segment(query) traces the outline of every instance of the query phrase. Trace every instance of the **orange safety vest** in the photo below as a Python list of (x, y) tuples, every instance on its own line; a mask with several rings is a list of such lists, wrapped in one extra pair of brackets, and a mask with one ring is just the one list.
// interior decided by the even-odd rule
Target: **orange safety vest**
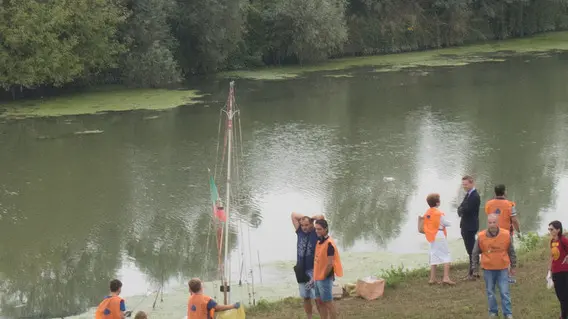
[(506, 199), (502, 198), (497, 198), (490, 200), (486, 203), (485, 207), (485, 211), (487, 215), (494, 213), (498, 215), (498, 219), (499, 227), (508, 231), (513, 232), (513, 227), (511, 217), (512, 209), (515, 205), (515, 203)]
[(339, 252), (336, 245), (331, 237), (328, 237), (323, 243), (317, 242), (314, 255), (314, 280), (324, 280), (329, 277), (330, 273), (326, 273), (326, 269), (328, 264), (328, 259), (327, 252), (328, 244), (333, 246), (335, 250), (333, 265), (333, 269), (332, 270), (336, 277), (343, 277), (343, 270), (340, 257)]
[[(430, 243), (434, 242), (437, 234), (439, 232), (441, 217), (445, 214), (435, 207), (430, 207), (426, 212), (423, 217), (424, 217), (424, 233), (427, 239)], [(446, 237), (447, 233), (445, 226), (443, 230)]]
[(207, 310), (207, 306), (209, 302), (212, 298), (208, 296), (201, 294), (194, 294), (189, 297), (188, 304), (187, 319), (213, 319), (214, 317), (215, 310), (214, 308), (209, 311)]
[(108, 296), (101, 302), (97, 308), (95, 315), (95, 319), (122, 319), (122, 312), (120, 309), (120, 304), (123, 299), (119, 296)]
[(488, 237), (486, 229), (478, 233), (478, 244), (481, 251), (481, 267), (486, 270), (500, 270), (507, 269), (510, 264), (510, 260), (508, 252), (511, 241), (510, 233), (504, 229), (499, 229), (498, 235), (494, 237)]

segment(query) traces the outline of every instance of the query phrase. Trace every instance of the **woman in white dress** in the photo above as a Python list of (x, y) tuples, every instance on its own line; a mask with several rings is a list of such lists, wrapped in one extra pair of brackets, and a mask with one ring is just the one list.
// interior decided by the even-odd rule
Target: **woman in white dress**
[(454, 285), (455, 283), (450, 279), (449, 275), (451, 259), (450, 253), (448, 245), (446, 227), (450, 226), (450, 222), (445, 218), (444, 213), (439, 210), (440, 200), (439, 194), (429, 194), (427, 197), (427, 202), (430, 208), (426, 212), (424, 215), (424, 233), (430, 245), (429, 259), (431, 267), (431, 271), (429, 284), (434, 284), (439, 282), (436, 279), (436, 271), (437, 265), (444, 265), (444, 273), (442, 281), (443, 284)]

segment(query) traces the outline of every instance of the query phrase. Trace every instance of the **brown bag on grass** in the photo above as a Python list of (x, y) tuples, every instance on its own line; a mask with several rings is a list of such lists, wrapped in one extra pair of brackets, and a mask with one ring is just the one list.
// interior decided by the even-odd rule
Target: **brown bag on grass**
[(359, 296), (367, 300), (374, 300), (382, 296), (384, 292), (385, 284), (385, 280), (381, 278), (368, 277), (363, 279), (358, 279), (356, 286), (356, 291)]

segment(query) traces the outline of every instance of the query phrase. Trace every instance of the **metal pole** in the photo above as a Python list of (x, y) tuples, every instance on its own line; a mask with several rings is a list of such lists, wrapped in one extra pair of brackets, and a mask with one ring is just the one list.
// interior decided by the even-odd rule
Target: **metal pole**
[(231, 167), (232, 151), (232, 128), (233, 112), (234, 90), (234, 81), (230, 81), (230, 85), (229, 96), (227, 110), (227, 141), (228, 151), (226, 193), (226, 213), (225, 230), (224, 273), (224, 304), (230, 304), (230, 294), (228, 293), (229, 285), (228, 280), (229, 276), (228, 253), (228, 240), (229, 234), (230, 212)]

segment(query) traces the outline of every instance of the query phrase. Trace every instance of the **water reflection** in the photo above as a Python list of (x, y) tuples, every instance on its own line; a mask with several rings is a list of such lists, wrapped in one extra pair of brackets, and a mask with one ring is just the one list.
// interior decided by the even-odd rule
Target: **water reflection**
[[(377, 74), (361, 68), (353, 78), (329, 78), (314, 74), (300, 80), (277, 82), (238, 82), (237, 99), (243, 109), (244, 173), (230, 241), (236, 260), (245, 248), (236, 241), (247, 240), (250, 225), (252, 248), (242, 255), (251, 264), (254, 255), (263, 262), (295, 259), (294, 235), (289, 218), (290, 211), (313, 213), (324, 210), (331, 220), (332, 231), (344, 250), (375, 250), (389, 247), (400, 252), (421, 244), (414, 217), (425, 210), (424, 196), (433, 191), (442, 193), (444, 211), (451, 216), (460, 197), (459, 180), (462, 173), (474, 174), (484, 202), (492, 196), (494, 183), (506, 183), (510, 198), (518, 203), (523, 232), (542, 229), (542, 219), (559, 218), (559, 189), (565, 187), (568, 147), (568, 93), (564, 79), (568, 67), (555, 57), (526, 63), (522, 60), (427, 72)], [(3, 315), (13, 317), (52, 317), (79, 313), (98, 302), (107, 289), (108, 280), (123, 272), (131, 260), (135, 271), (144, 274), (152, 287), (194, 276), (215, 278), (217, 262), (214, 231), (210, 227), (211, 216), (206, 168), (214, 168), (219, 104), (226, 96), (226, 85), (212, 88), (211, 107), (197, 106), (156, 113), (131, 113), (3, 123), (0, 149), (0, 226), (0, 269)], [(73, 132), (100, 129), (104, 133), (90, 136), (76, 136)], [(451, 236), (459, 236), (458, 227), (453, 227)], [(132, 293), (144, 293), (146, 288), (139, 288)], [(123, 282), (135, 281), (126, 274)], [(274, 242), (284, 243), (274, 250)], [(240, 271), (237, 260), (234, 273)]]

